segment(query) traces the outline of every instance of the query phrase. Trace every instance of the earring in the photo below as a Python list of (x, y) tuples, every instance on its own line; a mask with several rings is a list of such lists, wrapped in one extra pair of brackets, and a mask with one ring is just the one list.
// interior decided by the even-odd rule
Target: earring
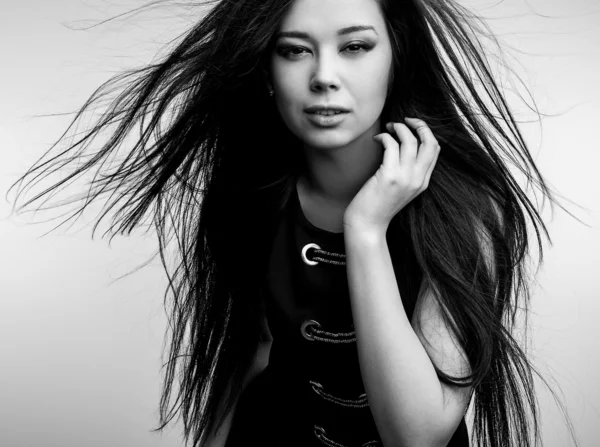
[(274, 92), (274, 90), (271, 84), (267, 84), (268, 92), (269, 92), (269, 96), (273, 96)]

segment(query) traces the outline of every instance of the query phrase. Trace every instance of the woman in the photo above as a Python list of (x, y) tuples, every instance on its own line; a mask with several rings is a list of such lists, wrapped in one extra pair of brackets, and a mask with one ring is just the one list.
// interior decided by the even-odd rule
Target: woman
[[(489, 71), (478, 40), (479, 29), (467, 11), (452, 1), (408, 0), (224, 0), (214, 6), (163, 61), (111, 80), (87, 102), (73, 123), (116, 82), (130, 81), (95, 126), (66, 150), (31, 168), (23, 178), (71, 165), (88, 150), (100, 132), (110, 129), (112, 137), (66, 178), (25, 203), (29, 205), (81, 173), (97, 168), (102, 175), (91, 180), (89, 198), (111, 192), (106, 212), (119, 205), (109, 232), (130, 233), (152, 209), (162, 260), (173, 230), (180, 264), (170, 277), (172, 336), (161, 404), (161, 430), (181, 410), (187, 439), (198, 445), (465, 446), (527, 446), (539, 443), (538, 411), (533, 385), (533, 367), (513, 336), (517, 308), (527, 308), (526, 256), (528, 252), (527, 214), (532, 221), (541, 250), (540, 228), (548, 236), (539, 214), (509, 171), (506, 156), (553, 202), (554, 198), (535, 165), (503, 97)], [(141, 132), (113, 171), (104, 165), (139, 122)], [(179, 372), (178, 408), (169, 406), (175, 372)], [(465, 413), (472, 400), (473, 424), (469, 441)]]

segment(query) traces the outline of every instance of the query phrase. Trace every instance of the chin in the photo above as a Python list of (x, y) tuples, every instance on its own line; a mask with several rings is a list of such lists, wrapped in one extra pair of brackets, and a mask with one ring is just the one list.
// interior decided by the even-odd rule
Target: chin
[(332, 133), (331, 134), (318, 136), (312, 135), (309, 136), (305, 135), (302, 139), (303, 143), (308, 146), (321, 149), (334, 149), (340, 147), (345, 146), (354, 141), (354, 138), (350, 138), (344, 135), (335, 135), (329, 130), (327, 131)]
[(299, 139), (306, 145), (317, 148), (335, 148), (347, 145), (356, 139), (359, 136), (341, 126), (334, 128), (319, 129), (317, 128), (305, 128), (301, 129), (298, 135)]

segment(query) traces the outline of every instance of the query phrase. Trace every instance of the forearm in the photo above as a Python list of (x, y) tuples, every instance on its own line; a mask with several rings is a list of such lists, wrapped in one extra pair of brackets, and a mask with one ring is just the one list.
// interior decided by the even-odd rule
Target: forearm
[(347, 276), (361, 372), (370, 407), (379, 432), (385, 446), (435, 446), (436, 423), (441, 419), (444, 410), (443, 391), (435, 370), (424, 348), (412, 327), (403, 307), (389, 252), (384, 234), (347, 231), (345, 235)]

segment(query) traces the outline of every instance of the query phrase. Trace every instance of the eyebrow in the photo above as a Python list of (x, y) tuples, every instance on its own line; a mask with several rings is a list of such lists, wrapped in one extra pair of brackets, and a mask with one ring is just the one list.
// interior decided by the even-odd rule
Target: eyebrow
[[(367, 25), (355, 25), (347, 27), (338, 30), (337, 35), (340, 36), (350, 34), (356, 32), (370, 30), (378, 34), (373, 26)], [(283, 31), (276, 34), (276, 39), (283, 37), (298, 38), (305, 39), (309, 39), (310, 37), (309, 33), (298, 31)]]

